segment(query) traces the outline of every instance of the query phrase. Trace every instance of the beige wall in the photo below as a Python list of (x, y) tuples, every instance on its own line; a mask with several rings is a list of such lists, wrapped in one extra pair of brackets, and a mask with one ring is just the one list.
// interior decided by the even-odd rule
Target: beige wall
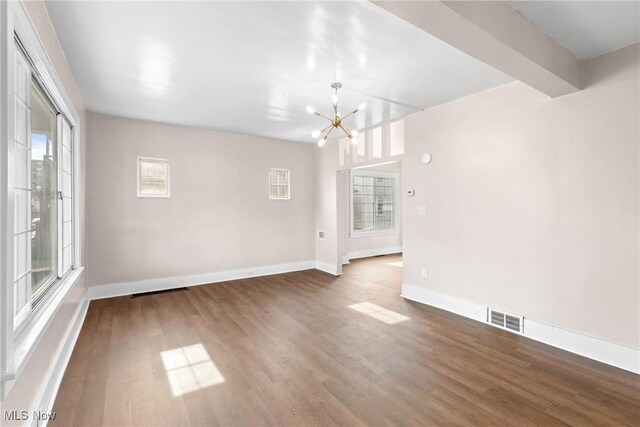
[[(88, 279), (90, 286), (222, 271), (315, 259), (314, 233), (314, 147), (309, 145), (94, 114), (87, 114), (87, 133), (91, 144), (87, 153), (87, 210)], [(170, 159), (171, 165), (171, 197), (167, 199), (157, 198), (138, 198), (136, 194), (136, 168), (138, 156)], [(268, 200), (268, 172), (270, 167), (291, 169), (291, 201)]]
[(398, 232), (389, 233), (369, 236), (357, 236), (355, 237), (347, 236), (347, 254), (362, 251), (370, 251), (378, 249), (384, 249), (400, 247), (402, 246), (402, 238), (400, 227)]
[[(7, 398), (1, 404), (2, 410), (33, 410), (38, 406), (42, 389), (49, 381), (49, 377), (56, 361), (53, 357), (64, 343), (67, 332), (74, 320), (74, 316), (80, 306), (85, 300), (86, 294), (85, 277), (81, 276), (78, 283), (69, 293), (66, 299), (49, 326), (21, 374), (13, 386)], [(24, 5), (55, 69), (67, 92), (80, 116), (81, 133), (84, 134), (84, 106), (72, 73), (61, 48), (45, 7), (43, 1), (26, 1)], [(82, 254), (86, 254), (84, 243), (84, 206), (82, 199), (85, 186), (81, 186), (81, 204), (80, 209), (81, 232), (80, 241), (83, 248)], [(84, 137), (79, 141), (80, 155), (84, 159), (85, 151)], [(82, 183), (85, 171), (83, 166), (80, 171)]]
[[(517, 82), (425, 111), (405, 120), (405, 155), (403, 166), (404, 187), (416, 189), (416, 197), (405, 199), (403, 232), (405, 282), (456, 297), (517, 313), (538, 321), (636, 349), (640, 348), (639, 231), (639, 44), (588, 61), (584, 64), (585, 90), (553, 99)], [(428, 166), (419, 162), (422, 152), (430, 152), (434, 158)], [(427, 205), (428, 216), (417, 216), (419, 205)], [(429, 279), (421, 279), (420, 268), (428, 268)]]
[(338, 141), (334, 139), (329, 139), (324, 147), (315, 149), (315, 224), (316, 230), (325, 230), (325, 239), (315, 241), (316, 259), (321, 269), (336, 274), (342, 274), (341, 257), (338, 251), (340, 233), (339, 229), (338, 212), (344, 208), (338, 204), (338, 181), (344, 181), (344, 175), (338, 177), (337, 165), (338, 159)]

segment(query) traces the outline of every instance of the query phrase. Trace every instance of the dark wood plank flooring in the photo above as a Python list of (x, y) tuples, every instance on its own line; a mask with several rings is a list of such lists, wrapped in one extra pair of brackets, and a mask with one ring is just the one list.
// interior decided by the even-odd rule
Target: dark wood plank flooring
[(92, 302), (53, 408), (57, 415), (51, 426), (200, 425), (515, 425), (640, 425), (640, 377), (431, 307), (405, 300), (399, 296), (402, 275), (398, 255), (358, 260), (345, 267), (345, 274), (338, 278), (314, 270), (193, 287), (189, 291), (133, 298), (123, 297)]

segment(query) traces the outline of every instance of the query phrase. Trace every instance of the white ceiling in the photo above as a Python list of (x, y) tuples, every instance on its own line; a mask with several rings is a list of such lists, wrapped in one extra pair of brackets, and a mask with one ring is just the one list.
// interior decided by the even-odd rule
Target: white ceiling
[(319, 118), (307, 114), (304, 109), (309, 103), (327, 114), (330, 106), (331, 82), (338, 79), (343, 83), (341, 102), (343, 113), (365, 100), (369, 107), (349, 124), (359, 129), (412, 113), (417, 109), (382, 100), (394, 100), (407, 105), (426, 108), (509, 82), (511, 78), (463, 53), (368, 2), (45, 2), (89, 111), (313, 143), (310, 132), (322, 123)]
[(526, 18), (558, 43), (574, 54), (578, 59), (585, 60), (622, 48), (640, 41), (640, 1), (508, 1), (509, 4)]

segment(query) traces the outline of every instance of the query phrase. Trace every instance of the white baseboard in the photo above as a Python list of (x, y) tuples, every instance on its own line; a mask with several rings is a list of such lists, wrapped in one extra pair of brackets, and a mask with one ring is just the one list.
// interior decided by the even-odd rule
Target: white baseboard
[(315, 268), (319, 270), (333, 275), (338, 276), (342, 274), (341, 268), (342, 267), (335, 264), (326, 263), (321, 261), (315, 261)]
[(279, 264), (255, 267), (201, 274), (144, 280), (139, 281), (125, 282), (110, 284), (89, 286), (89, 299), (93, 300), (128, 295), (135, 293), (140, 293), (163, 290), (188, 286), (194, 286), (227, 281), (305, 270), (316, 268), (320, 269), (315, 260), (308, 260), (299, 262)]
[[(564, 329), (525, 318), (523, 335), (528, 338), (604, 363), (635, 373), (640, 375), (640, 350), (627, 347)], [(430, 290), (414, 285), (403, 283), (402, 288), (402, 296), (407, 299), (422, 303), (452, 312), (460, 315), (486, 324), (487, 307), (469, 301)]]
[(342, 264), (348, 264), (351, 259), (356, 259), (376, 256), (394, 254), (402, 252), (402, 246), (396, 246), (394, 247), (378, 248), (355, 251), (348, 252), (347, 255), (342, 257)]
[(402, 283), (402, 297), (408, 299), (448, 311), (483, 323), (486, 319), (487, 310), (485, 306), (478, 305), (468, 301), (413, 285)]
[[(64, 343), (52, 359), (56, 361), (51, 373), (47, 378), (47, 382), (43, 390), (39, 401), (38, 410), (44, 413), (51, 413), (53, 410), (53, 406), (67, 366), (69, 362), (89, 307), (89, 301), (86, 297), (76, 311), (72, 322), (68, 329)], [(39, 427), (47, 426), (49, 420), (44, 420), (40, 422)]]

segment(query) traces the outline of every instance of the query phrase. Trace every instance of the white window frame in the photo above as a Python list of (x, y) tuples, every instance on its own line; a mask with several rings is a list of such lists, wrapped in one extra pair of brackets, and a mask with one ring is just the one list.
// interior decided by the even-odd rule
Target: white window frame
[(61, 113), (66, 117), (71, 127), (72, 159), (72, 187), (73, 201), (72, 206), (73, 228), (72, 232), (73, 246), (73, 266), (38, 303), (29, 313), (18, 329), (14, 327), (14, 286), (0, 286), (0, 380), (0, 400), (6, 398), (16, 380), (22, 373), (31, 355), (65, 301), (69, 293), (75, 286), (83, 273), (80, 239), (80, 207), (81, 169), (79, 143), (81, 134), (80, 117), (53, 65), (42, 42), (32, 24), (23, 2), (1, 2), (0, 7), (0, 25), (3, 41), (0, 45), (0, 99), (7, 100), (0, 107), (0, 160), (3, 172), (0, 176), (0, 225), (3, 237), (0, 243), (0, 270), (1, 280), (4, 284), (13, 283), (14, 271), (14, 184), (15, 166), (13, 162), (15, 149), (13, 140), (15, 124), (14, 86), (15, 72), (14, 63), (18, 48), (15, 44), (14, 35), (18, 38), (41, 82)]
[[(161, 158), (147, 157), (137, 157), (137, 197), (142, 198), (171, 198), (171, 164), (170, 160)], [(142, 162), (157, 163), (161, 163), (165, 164), (167, 169), (166, 184), (166, 192), (163, 194), (149, 194), (143, 193), (141, 186), (141, 169)]]
[[(30, 297), (30, 305), (29, 314), (35, 310), (45, 299), (48, 293), (56, 287), (64, 277), (62, 270), (62, 266), (63, 256), (62, 252), (63, 246), (63, 221), (62, 217), (63, 211), (63, 200), (58, 198), (62, 191), (62, 121), (65, 119), (61, 113), (57, 111), (58, 107), (51, 99), (47, 89), (37, 76), (31, 76), (31, 84), (35, 83), (39, 88), (49, 105), (56, 114), (56, 141), (54, 149), (56, 152), (56, 234), (56, 272), (55, 276), (48, 280), (39, 292), (38, 296), (34, 299), (33, 291)], [(14, 325), (18, 333), (22, 330), (23, 325)], [(31, 132), (26, 136), (31, 139)], [(73, 146), (73, 139), (70, 144)], [(31, 176), (27, 177), (30, 181)]]
[[(399, 195), (400, 185), (399, 181), (400, 177), (400, 173), (388, 172), (372, 171), (365, 169), (351, 169), (349, 188), (349, 201), (350, 237), (362, 237), (395, 234), (399, 233), (399, 207), (400, 199)], [(393, 228), (380, 230), (368, 230), (364, 231), (354, 230), (354, 212), (353, 205), (354, 201), (353, 196), (354, 176), (372, 177), (377, 178), (394, 178), (394, 188), (393, 205), (394, 209), (393, 216)], [(377, 215), (376, 210), (373, 215)]]
[[(270, 200), (290, 200), (291, 196), (291, 174), (289, 169), (277, 168), (270, 168), (268, 174), (268, 194)], [(286, 172), (287, 178), (287, 192), (286, 196), (280, 197), (271, 195), (271, 175), (272, 171), (282, 172)]]

